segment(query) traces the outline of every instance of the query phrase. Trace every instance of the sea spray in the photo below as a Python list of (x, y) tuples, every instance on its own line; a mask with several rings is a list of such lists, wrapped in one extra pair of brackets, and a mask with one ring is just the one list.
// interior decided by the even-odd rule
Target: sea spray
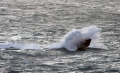
[(62, 39), (62, 40), (59, 41), (61, 42), (57, 42), (48, 47), (48, 48), (52, 48), (50, 49), (54, 48), (58, 49), (56, 48), (65, 48), (70, 51), (76, 51), (77, 49), (77, 44), (85, 40), (86, 39), (91, 38), (89, 39), (93, 39), (92, 40), (89, 46), (90, 47), (102, 49), (107, 49), (107, 47), (103, 44), (99, 42), (99, 39), (101, 35), (100, 32), (102, 29), (97, 27), (98, 26), (93, 25), (86, 27), (85, 27), (79, 30), (77, 29), (75, 29), (67, 33)]

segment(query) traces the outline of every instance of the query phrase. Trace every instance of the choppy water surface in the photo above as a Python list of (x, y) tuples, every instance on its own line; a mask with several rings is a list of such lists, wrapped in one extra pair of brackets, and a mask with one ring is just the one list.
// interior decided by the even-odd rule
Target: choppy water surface
[[(27, 50), (4, 50), (2, 47), (0, 50), (0, 72), (3, 73), (58, 73), (81, 73), (111, 73), (116, 73), (120, 71), (120, 38), (119, 40), (120, 32), (120, 1), (118, 0), (112, 1), (114, 0), (60, 0), (1, 0), (0, 3), (0, 42), (3, 43), (21, 43), (18, 47), (17, 45), (18, 49), (21, 44), (24, 44), (24, 47), (28, 46), (29, 47), (33, 47)], [(62, 50), (44, 50), (43, 47), (56, 42), (60, 40), (65, 34), (73, 29), (81, 29), (81, 28), (86, 26), (90, 26), (91, 25), (95, 25), (101, 28), (102, 28), (101, 37), (100, 42), (105, 44), (108, 48), (110, 50), (93, 50), (74, 52), (70, 52)], [(37, 44), (41, 45), (40, 46), (39, 50), (36, 50), (37, 47), (34, 48), (34, 46), (38, 46)]]

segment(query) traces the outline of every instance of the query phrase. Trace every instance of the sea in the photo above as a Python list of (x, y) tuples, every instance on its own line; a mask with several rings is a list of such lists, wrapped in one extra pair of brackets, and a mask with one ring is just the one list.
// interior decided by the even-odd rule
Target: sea
[[(0, 0), (0, 73), (120, 73), (120, 18), (120, 0)], [(73, 32), (71, 31), (80, 30), (84, 31), (89, 30), (87, 31), (91, 33), (86, 33), (92, 36), (91, 32), (93, 35), (97, 28), (101, 29), (97, 35), (101, 35), (100, 36), (95, 38), (99, 39), (96, 43), (95, 41), (93, 46), (90, 47), (95, 48), (101, 48), (99, 49), (92, 49), (84, 51), (75, 51), (60, 49), (64, 46), (61, 46), (61, 41), (65, 40), (67, 38), (63, 38), (68, 34)], [(94, 26), (95, 28), (88, 30), (91, 26)], [(67, 48), (71, 48), (70, 46)]]

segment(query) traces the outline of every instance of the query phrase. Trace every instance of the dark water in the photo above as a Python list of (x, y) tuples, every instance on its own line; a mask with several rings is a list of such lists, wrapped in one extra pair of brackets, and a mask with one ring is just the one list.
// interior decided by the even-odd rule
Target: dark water
[(109, 50), (105, 51), (106, 50), (93, 50), (74, 52), (70, 52), (62, 50), (34, 50), (36, 49), (30, 50), (6, 50), (0, 49), (0, 72), (3, 73), (118, 73), (120, 70), (120, 48), (119, 50), (120, 44), (120, 38), (119, 40), (120, 32), (120, 1), (118, 0), (86, 0), (1, 0), (0, 3), (0, 42), (3, 43), (7, 42), (28, 43), (34, 43), (39, 44), (45, 46), (60, 40), (66, 33), (72, 29), (79, 29), (86, 26), (95, 25), (101, 28), (102, 28), (102, 39), (99, 41), (103, 43), (108, 47)]

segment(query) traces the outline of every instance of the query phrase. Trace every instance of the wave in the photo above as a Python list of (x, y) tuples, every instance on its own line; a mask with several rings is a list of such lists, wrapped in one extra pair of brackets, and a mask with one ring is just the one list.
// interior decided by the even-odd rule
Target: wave
[(79, 44), (78, 43), (83, 41), (84, 40), (89, 38), (92, 39), (92, 40), (89, 46), (88, 47), (96, 48), (97, 50), (97, 48), (100, 49), (108, 49), (107, 46), (106, 46), (102, 43), (99, 42), (99, 39), (101, 35), (100, 32), (102, 29), (97, 27), (98, 26), (93, 25), (86, 27), (85, 27), (81, 29), (74, 29), (66, 34), (60, 41), (61, 42), (57, 42), (47, 47), (49, 48), (53, 49), (52, 48), (58, 49), (56, 48), (63, 48), (63, 47), (70, 51), (76, 51), (77, 49), (77, 45), (75, 44)]

